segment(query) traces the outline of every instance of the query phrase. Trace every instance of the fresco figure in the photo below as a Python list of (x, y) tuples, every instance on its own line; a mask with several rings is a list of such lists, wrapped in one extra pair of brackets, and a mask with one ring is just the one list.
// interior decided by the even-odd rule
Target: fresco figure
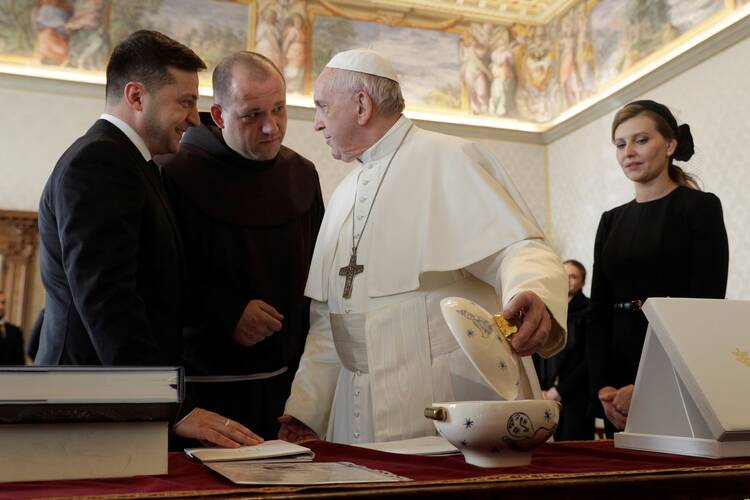
[(283, 68), (283, 53), (280, 41), (282, 36), (281, 32), (278, 26), (279, 13), (276, 7), (273, 3), (268, 3), (266, 7), (260, 10), (258, 22), (256, 28), (256, 43), (255, 50), (269, 58), (279, 69)]
[(488, 26), (473, 24), (470, 30), (467, 41), (462, 42), (459, 48), (459, 55), (461, 63), (461, 80), (466, 86), (469, 94), (470, 108), (472, 114), (487, 114), (489, 110), (489, 102), (490, 82), (493, 76), (484, 60), (488, 49)]
[(73, 13), (73, 6), (69, 0), (38, 0), (37, 6), (32, 11), (32, 17), (37, 35), (37, 44), (36, 51), (39, 62), (43, 64), (58, 65), (63, 65), (68, 62), (69, 52), (68, 34), (65, 25)]
[(496, 29), (492, 39), (492, 51), (490, 57), (490, 69), (492, 76), (492, 81), (490, 89), (490, 96), (489, 113), (496, 116), (504, 116), (509, 114), (512, 108), (516, 81), (514, 69), (514, 62), (513, 47), (510, 40), (510, 35), (506, 27), (501, 26)]
[(530, 28), (531, 36), (526, 47), (521, 50), (519, 86), (516, 97), (516, 102), (518, 110), (522, 117), (539, 122), (551, 120), (560, 111), (560, 94), (557, 79), (553, 78), (557, 61), (553, 45), (546, 32), (545, 28), (540, 26)]
[(286, 81), (288, 91), (299, 93), (304, 92), (304, 81), (305, 69), (307, 58), (307, 31), (305, 28), (305, 20), (301, 14), (297, 13), (291, 16), (285, 29), (282, 46), (285, 64), (283, 70)]
[(66, 29), (69, 35), (69, 44), (70, 48), (69, 65), (75, 67), (90, 70), (102, 69), (107, 56), (110, 51), (110, 38), (108, 30), (110, 1), (106, 0), (77, 0), (73, 14), (66, 24)]
[(577, 36), (573, 22), (572, 12), (562, 18), (561, 23), (559, 41), (559, 61), (558, 79), (565, 105), (569, 107), (574, 105), (580, 101), (584, 93), (582, 82), (577, 65), (576, 54)]
[(629, 5), (628, 14), (629, 23), (626, 31), (627, 35), (628, 50), (622, 70), (625, 70), (637, 63), (660, 47), (664, 46), (679, 35), (678, 30), (672, 25), (669, 13), (669, 6), (665, 0), (654, 0), (646, 3), (642, 0)]
[(592, 4), (591, 0), (580, 4), (575, 8), (576, 14), (576, 64), (583, 89), (586, 96), (593, 94), (596, 90), (595, 57), (594, 47), (591, 38), (590, 19)]

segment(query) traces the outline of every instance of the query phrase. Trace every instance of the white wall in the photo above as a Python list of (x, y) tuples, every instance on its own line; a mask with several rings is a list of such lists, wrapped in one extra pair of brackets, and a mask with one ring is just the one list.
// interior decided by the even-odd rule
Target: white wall
[[(750, 299), (750, 233), (746, 230), (750, 216), (750, 43), (750, 37), (721, 52), (639, 97), (665, 103), (672, 109), (680, 122), (690, 123), (696, 146), (696, 154), (686, 165), (686, 170), (698, 175), (705, 191), (716, 193), (722, 201), (730, 246), (730, 264), (727, 297), (732, 298)], [(563, 258), (575, 258), (591, 269), (595, 233), (602, 212), (633, 199), (633, 186), (623, 175), (616, 161), (610, 138), (610, 128), (614, 111), (548, 145), (552, 221), (557, 249)]]

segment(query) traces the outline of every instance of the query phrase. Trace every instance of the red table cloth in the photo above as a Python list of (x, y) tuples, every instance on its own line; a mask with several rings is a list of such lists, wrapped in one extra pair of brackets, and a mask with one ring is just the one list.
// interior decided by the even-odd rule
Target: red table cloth
[[(316, 453), (316, 461), (346, 461), (372, 468), (384, 470), (413, 479), (409, 486), (473, 482), (514, 481), (611, 475), (646, 474), (651, 473), (750, 469), (750, 457), (719, 460), (616, 449), (611, 440), (598, 441), (546, 443), (535, 452), (532, 464), (525, 466), (490, 469), (480, 468), (466, 463), (461, 455), (442, 457), (427, 457), (399, 455), (321, 441), (304, 443)], [(5, 483), (0, 485), (0, 500), (10, 499), (69, 498), (81, 497), (140, 498), (171, 496), (187, 497), (225, 494), (233, 492), (292, 492), (310, 488), (298, 487), (239, 487), (180, 453), (171, 453), (169, 457), (169, 475), (142, 476), (131, 478)], [(397, 487), (406, 483), (379, 483), (380, 488)], [(344, 485), (348, 488), (366, 488), (366, 485)], [(342, 488), (341, 484), (316, 488)]]

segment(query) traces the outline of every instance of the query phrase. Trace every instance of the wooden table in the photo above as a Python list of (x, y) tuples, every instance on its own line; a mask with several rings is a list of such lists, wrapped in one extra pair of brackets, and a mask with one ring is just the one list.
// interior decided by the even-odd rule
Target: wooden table
[(548, 443), (538, 449), (530, 466), (495, 469), (483, 469), (466, 464), (461, 456), (443, 457), (422, 457), (397, 455), (319, 441), (307, 443), (316, 453), (316, 461), (349, 461), (369, 467), (381, 469), (414, 479), (408, 482), (355, 485), (322, 486), (311, 488), (289, 487), (239, 487), (179, 453), (170, 454), (170, 474), (163, 476), (146, 476), (122, 479), (62, 481), (0, 484), (0, 499), (55, 498), (159, 499), (172, 498), (267, 498), (279, 499), (363, 497), (433, 497), (527, 499), (613, 499), (644, 500), (654, 498), (750, 498), (750, 458), (716, 460), (614, 449), (612, 440), (594, 442)]

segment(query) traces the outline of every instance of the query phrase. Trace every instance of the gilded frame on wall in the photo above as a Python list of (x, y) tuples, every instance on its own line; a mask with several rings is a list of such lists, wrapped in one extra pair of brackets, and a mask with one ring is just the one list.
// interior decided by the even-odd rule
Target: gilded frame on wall
[(481, 19), (452, 14), (429, 18), (409, 10), (396, 14), (345, 0), (15, 0), (0, 7), (0, 72), (84, 82), (104, 83), (103, 71), (108, 51), (131, 31), (142, 28), (158, 29), (192, 47), (208, 63), (209, 69), (201, 75), (201, 93), (210, 95), (210, 74), (218, 59), (235, 50), (254, 49), (274, 60), (285, 75), (291, 104), (311, 108), (312, 82), (331, 53), (359, 46), (373, 47), (391, 58), (400, 73), (409, 115), (417, 118), (542, 133), (619, 91), (699, 43), (750, 14), (749, 0), (684, 0), (680, 2), (623, 0), (574, 0), (544, 24), (494, 24)]
[(35, 253), (38, 243), (37, 213), (28, 211), (0, 210), (0, 288), (5, 294), (7, 303), (5, 317), (9, 322), (19, 325), (23, 325), (29, 300), (30, 281), (31, 277), (30, 269), (32, 257)]

